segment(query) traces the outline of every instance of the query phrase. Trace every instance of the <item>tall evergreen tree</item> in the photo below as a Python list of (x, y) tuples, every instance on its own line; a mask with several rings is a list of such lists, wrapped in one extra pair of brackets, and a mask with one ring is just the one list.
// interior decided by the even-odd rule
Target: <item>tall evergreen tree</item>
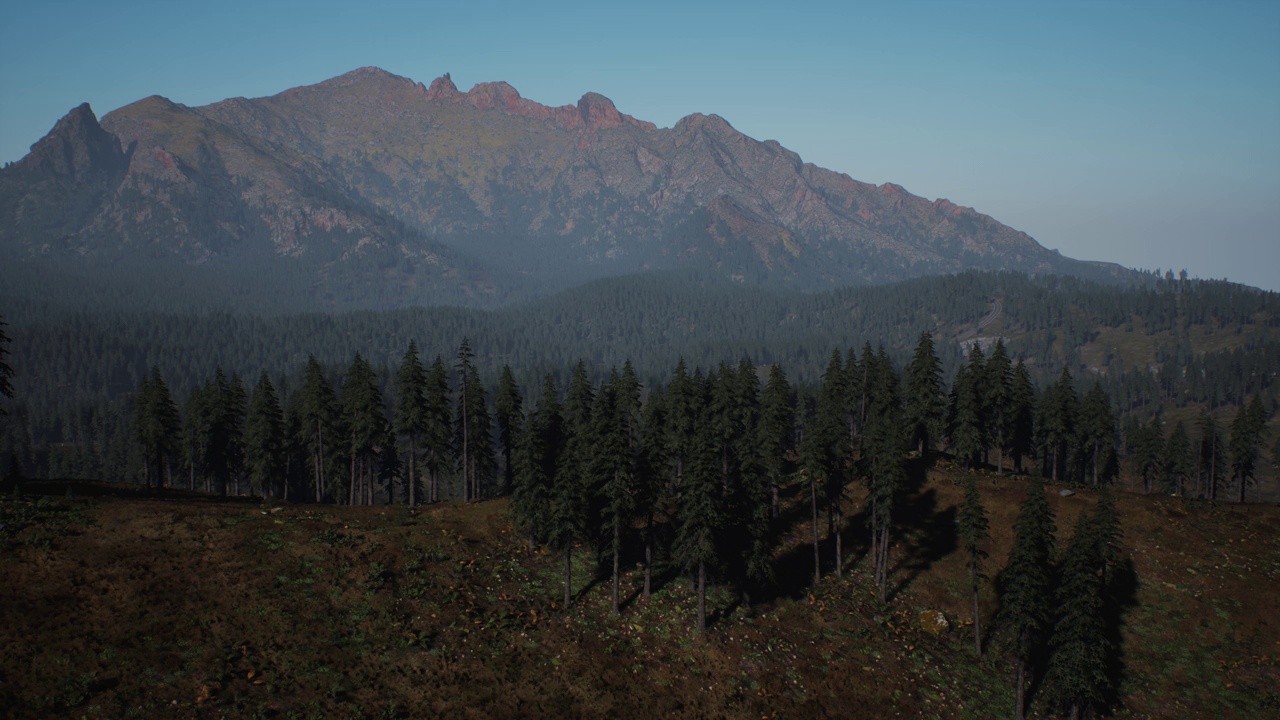
[(308, 449), (313, 470), (315, 498), (316, 502), (323, 502), (328, 495), (326, 471), (326, 441), (331, 447), (336, 441), (335, 427), (338, 417), (338, 405), (333, 389), (313, 354), (308, 359), (299, 401), (300, 430), (305, 435), (301, 439)]
[(1004, 473), (1004, 452), (1009, 443), (1012, 426), (1012, 392), (1013, 372), (1011, 362), (1002, 338), (998, 338), (985, 365), (985, 386), (983, 402), (985, 426), (983, 435), (986, 439), (986, 446), (995, 448), (998, 454), (996, 465), (998, 472)]
[(551, 518), (551, 495), (564, 445), (563, 421), (554, 378), (548, 374), (544, 380), (542, 393), (534, 410), (529, 416), (516, 448), (514, 481), (511, 505), (516, 527), (526, 536), (530, 551), (537, 542), (547, 539)]
[(278, 397), (266, 371), (262, 371), (253, 391), (245, 424), (245, 453), (251, 486), (264, 496), (275, 494), (278, 482), (280, 497), (284, 497), (287, 485), (284, 475), (284, 465), (286, 457), (284, 416)]
[(470, 346), (469, 338), (464, 337), (459, 347), (455, 367), (458, 373), (459, 383), (459, 395), (455, 441), (460, 449), (460, 458), (463, 486), (463, 500), (468, 502), (476, 498), (475, 489), (475, 480), (472, 469), (472, 459), (474, 455), (470, 446), (473, 424), (469, 415), (472, 409), (476, 407), (473, 399), (468, 396), (476, 387), (469, 382), (474, 370), (474, 353)]
[(1194, 472), (1194, 458), (1190, 440), (1183, 424), (1179, 419), (1165, 444), (1162, 461), (1165, 490), (1179, 496), (1184, 495), (1186, 482)]
[(1132, 449), (1133, 458), (1139, 475), (1142, 479), (1144, 493), (1150, 494), (1160, 476), (1165, 444), (1160, 418), (1157, 414), (1146, 424), (1137, 424), (1130, 428), (1127, 441)]
[(1010, 395), (1010, 419), (1009, 451), (1013, 455), (1015, 472), (1021, 472), (1023, 458), (1032, 454), (1034, 447), (1034, 419), (1037, 412), (1038, 399), (1034, 385), (1023, 362), (1020, 358), (1013, 368)]
[(1059, 570), (1059, 584), (1056, 595), (1056, 619), (1050, 641), (1051, 653), (1045, 676), (1046, 697), (1051, 704), (1067, 711), (1073, 720), (1093, 707), (1101, 707), (1108, 687), (1107, 662), (1109, 647), (1104, 617), (1103, 552), (1105, 528), (1100, 525), (1096, 514), (1082, 514), (1077, 523), (1072, 540), (1065, 554)]
[(1048, 462), (1048, 476), (1055, 482), (1061, 479), (1077, 434), (1078, 426), (1078, 399), (1069, 370), (1064, 368), (1058, 380), (1045, 394), (1040, 405), (1040, 413), (1037, 424), (1043, 437), (1043, 445), (1045, 449), (1044, 461)]
[(1228, 447), (1232, 476), (1238, 487), (1238, 501), (1242, 503), (1246, 502), (1246, 488), (1254, 482), (1259, 450), (1261, 446), (1265, 429), (1266, 415), (1256, 394), (1247, 405), (1241, 403), (1231, 426)]
[(876, 582), (882, 602), (887, 600), (887, 588), (890, 565), (891, 529), (897, 496), (906, 478), (903, 452), (902, 417), (897, 375), (883, 348), (879, 348), (875, 362), (875, 371), (869, 373), (872, 383), (864, 445), (864, 460), (870, 485), (872, 544), (872, 553)]
[(677, 534), (675, 544), (676, 559), (687, 569), (695, 573), (697, 596), (697, 630), (702, 633), (706, 626), (706, 584), (708, 567), (717, 563), (717, 536), (721, 529), (723, 517), (720, 503), (719, 460), (716, 450), (717, 444), (714, 427), (710, 421), (708, 410), (704, 409), (700, 416), (682, 488), (682, 494), (677, 516)]
[(905, 374), (905, 419), (908, 429), (908, 441), (916, 447), (923, 458), (942, 434), (942, 422), (947, 410), (947, 400), (942, 387), (942, 365), (935, 351), (931, 334), (927, 331), (921, 333), (915, 352)]
[(1202, 410), (1197, 422), (1200, 439), (1198, 444), (1197, 483), (1198, 487), (1197, 496), (1216, 501), (1218, 485), (1229, 472), (1226, 447), (1215, 419), (1207, 410)]
[(503, 468), (503, 491), (510, 491), (513, 484), (514, 470), (512, 458), (517, 436), (519, 435), (523, 421), (522, 397), (509, 365), (504, 365), (500, 377), (495, 397), (495, 417), (498, 426), (499, 444)]
[(984, 363), (979, 345), (974, 345), (968, 363), (957, 371), (951, 394), (950, 423), (950, 445), (952, 453), (965, 467), (976, 468), (980, 461), (980, 454), (986, 443), (983, 432), (982, 394)]
[(651, 391), (644, 405), (637, 474), (636, 510), (645, 520), (644, 583), (643, 594), (645, 598), (650, 597), (652, 588), (652, 572), (655, 560), (655, 518), (662, 503), (669, 493), (668, 470), (670, 462), (667, 441), (666, 403), (662, 387), (658, 385)]
[(143, 449), (145, 485), (150, 490), (154, 476), (156, 487), (164, 487), (165, 483), (163, 470), (169, 466), (169, 458), (178, 445), (181, 422), (177, 408), (160, 373), (156, 366), (149, 375), (144, 377), (134, 398), (134, 435)]
[(351, 468), (350, 484), (348, 488), (348, 503), (353, 504), (372, 504), (375, 496), (376, 449), (385, 436), (386, 428), (385, 408), (375, 372), (364, 358), (357, 352), (343, 382), (342, 401), (344, 424), (348, 433)]
[(471, 364), (468, 374), (462, 383), (462, 389), (459, 395), (459, 408), (456, 414), (455, 445), (463, 450), (459, 458), (464, 479), (464, 497), (471, 501), (478, 500), (483, 496), (485, 487), (495, 478), (496, 464), (492, 433), (492, 419), (488, 407), (484, 388), (480, 380), (477, 368)]
[(762, 394), (759, 440), (760, 454), (769, 483), (772, 515), (776, 519), (780, 512), (779, 492), (789, 469), (787, 457), (794, 450), (796, 401), (794, 393), (780, 365), (775, 364), (770, 367), (768, 379)]
[(735, 480), (727, 499), (728, 511), (733, 520), (733, 531), (727, 535), (735, 544), (734, 570), (744, 608), (749, 612), (752, 607), (753, 591), (773, 581), (773, 567), (774, 531), (771, 513), (771, 485), (759, 441), (762, 416), (759, 381), (756, 369), (745, 357), (739, 364), (736, 375), (737, 411), (741, 417), (742, 433), (736, 440), (735, 454), (737, 466)]
[(635, 407), (629, 397), (630, 389), (624, 388), (622, 379), (615, 367), (607, 384), (602, 386), (597, 396), (593, 412), (593, 450), (590, 461), (593, 488), (598, 487), (603, 500), (602, 518), (606, 531), (605, 543), (608, 547), (612, 562), (612, 608), (615, 615), (620, 612), (620, 563), (624, 528), (629, 525), (635, 505), (634, 488), (634, 440), (633, 436)]
[(1080, 436), (1091, 467), (1092, 484), (1096, 487), (1100, 481), (1108, 480), (1115, 453), (1116, 422), (1107, 396), (1099, 383), (1095, 382), (1094, 386), (1085, 396), (1080, 407)]
[(579, 361), (571, 377), (564, 404), (565, 450), (552, 486), (551, 547), (564, 553), (564, 601), (566, 609), (572, 602), (572, 551), (574, 544), (587, 535), (590, 486), (589, 468), (592, 434), (592, 409), (594, 402), (594, 394), (583, 362)]
[(419, 442), (426, 431), (428, 422), (427, 383), (426, 369), (420, 360), (415, 342), (412, 339), (396, 373), (396, 397), (393, 426), (396, 432), (408, 440), (408, 473), (406, 481), (406, 498), (410, 507), (417, 505), (417, 465), (419, 454)]
[(984, 546), (989, 536), (989, 523), (977, 489), (975, 475), (968, 475), (966, 482), (965, 498), (959, 509), (958, 522), (958, 533), (966, 558), (966, 563), (970, 573), (970, 582), (973, 605), (975, 654), (980, 657), (982, 653), (981, 636), (981, 617), (979, 599), (982, 580), (987, 579), (983, 572), (983, 562), (989, 556)]
[(449, 400), (449, 372), (442, 357), (437, 355), (428, 373), (425, 388), (425, 424), (422, 438), (426, 447), (424, 463), (428, 476), (428, 502), (435, 503), (441, 501), (440, 490), (441, 474), (452, 456), (452, 436), (453, 418)]
[(1033, 476), (1029, 484), (1027, 497), (1022, 506), (1015, 527), (1015, 541), (1006, 566), (1000, 578), (1000, 609), (996, 619), (999, 626), (1011, 636), (1010, 640), (1015, 658), (1015, 720), (1023, 720), (1025, 713), (1024, 699), (1027, 682), (1033, 675), (1032, 659), (1044, 632), (1049, 628), (1050, 620), (1055, 527), (1053, 514), (1045, 496), (1043, 481), (1039, 476)]

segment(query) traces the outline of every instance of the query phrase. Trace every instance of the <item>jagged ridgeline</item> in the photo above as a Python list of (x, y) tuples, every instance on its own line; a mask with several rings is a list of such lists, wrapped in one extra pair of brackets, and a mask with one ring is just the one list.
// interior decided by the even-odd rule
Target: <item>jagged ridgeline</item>
[(1133, 278), (1119, 266), (1070, 260), (984, 214), (942, 199), (930, 202), (893, 184), (873, 185), (806, 163), (776, 142), (752, 140), (715, 115), (689, 115), (669, 129), (629, 117), (603, 96), (588, 92), (577, 104), (551, 108), (526, 99), (505, 83), (482, 83), (464, 94), (445, 76), (426, 86), (370, 67), (329, 80), (258, 99), (235, 98), (194, 109), (152, 96), (97, 118), (87, 104), (74, 109), (21, 160), (0, 171), (0, 257), (13, 275), (5, 283), (34, 279), (25, 289), (38, 295), (105, 298), (133, 309), (235, 309), (274, 312), (380, 309), (442, 303), (484, 307), (557, 291), (589, 280), (656, 270), (689, 269), (751, 285), (817, 290), (973, 269), (1069, 274), (1106, 280)]

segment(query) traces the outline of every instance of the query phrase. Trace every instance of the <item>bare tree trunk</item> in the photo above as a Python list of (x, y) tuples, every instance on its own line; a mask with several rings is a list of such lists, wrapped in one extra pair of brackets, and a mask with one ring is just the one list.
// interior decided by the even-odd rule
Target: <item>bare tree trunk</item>
[(652, 554), (654, 537), (653, 528), (653, 513), (651, 512), (647, 515), (646, 526), (645, 565), (643, 594), (645, 598), (650, 598), (651, 592)]
[(975, 645), (975, 655), (980, 658), (982, 654), (981, 643), (980, 616), (978, 584), (978, 572), (976, 566), (971, 569), (971, 578), (973, 590), (974, 643)]
[(407, 496), (409, 506), (413, 508), (416, 504), (416, 478), (415, 473), (416, 451), (416, 434), (411, 432), (410, 439), (409, 478), (409, 483)]
[(835, 531), (834, 540), (835, 550), (836, 572), (837, 578), (842, 578), (842, 566), (843, 562), (842, 547), (842, 512), (838, 500), (835, 507)]
[(699, 562), (698, 575), (698, 633), (705, 631), (706, 625), (705, 566), (705, 562)]
[(620, 585), (619, 571), (620, 561), (619, 554), (621, 526), (618, 518), (614, 518), (613, 525), (613, 547), (612, 608), (614, 615), (620, 614), (619, 597), (619, 583)]
[(564, 581), (564, 606), (567, 610), (572, 602), (571, 589), (572, 580), (571, 567), (571, 544), (567, 544), (564, 553), (565, 572)]
[(814, 556), (814, 584), (817, 585), (820, 580), (820, 555), (819, 542), (818, 519), (817, 497), (816, 492), (816, 478), (810, 477), (811, 497), (812, 535), (812, 540)]

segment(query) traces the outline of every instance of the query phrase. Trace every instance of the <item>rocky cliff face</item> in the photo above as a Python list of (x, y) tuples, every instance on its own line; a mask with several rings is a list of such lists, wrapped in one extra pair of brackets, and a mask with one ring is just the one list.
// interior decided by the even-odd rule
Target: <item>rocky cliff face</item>
[[(659, 128), (620, 112), (608, 98), (589, 92), (575, 104), (551, 108), (525, 98), (505, 82), (482, 83), (463, 93), (446, 74), (427, 86), (374, 68), (362, 68), (330, 80), (259, 99), (235, 98), (193, 109), (153, 96), (110, 113), (99, 124), (86, 105), (71, 111), (22, 161), (0, 173), (0, 242), (34, 254), (66, 249), (82, 255), (139, 251), (196, 264), (239, 255), (319, 260), (326, 268), (373, 255), (383, 264), (424, 267), (467, 295), (501, 283), (504, 271), (571, 281), (654, 268), (702, 267), (740, 280), (818, 288), (980, 267), (1037, 272), (1102, 272), (1046, 250), (1029, 237), (967, 207), (915, 197), (897, 185), (873, 186), (810, 164), (775, 142), (750, 139), (716, 115), (689, 115), (671, 128)], [(466, 263), (493, 266), (476, 285)]]

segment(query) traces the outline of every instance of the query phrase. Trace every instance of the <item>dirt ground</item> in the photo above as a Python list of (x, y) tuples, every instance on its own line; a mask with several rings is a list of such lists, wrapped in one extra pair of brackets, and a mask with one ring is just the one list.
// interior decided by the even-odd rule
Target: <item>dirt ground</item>
[[(1011, 712), (1010, 661), (996, 642), (983, 662), (974, 659), (965, 569), (955, 538), (955, 511), (964, 491), (957, 478), (943, 471), (932, 475), (904, 504), (896, 532), (890, 602), (879, 604), (869, 579), (856, 486), (848, 499), (847, 567), (811, 587), (812, 551), (803, 542), (807, 507), (792, 507), (774, 592), (747, 609), (726, 586), (710, 592), (711, 627), (702, 637), (693, 633), (695, 599), (677, 572), (660, 571), (652, 598), (640, 597), (640, 558), (626, 557), (622, 616), (610, 612), (608, 578), (597, 578), (594, 550), (574, 554), (574, 607), (561, 608), (563, 557), (527, 550), (511, 530), (506, 502), (358, 508), (209, 500), (190, 496), (155, 498), (97, 485), (34, 488), (51, 494), (0, 503), (0, 714), (14, 718), (425, 717), (899, 717), (986, 718)], [(1136, 578), (1125, 613), (1117, 717), (1258, 718), (1280, 714), (1280, 507), (1194, 504), (1177, 498), (1120, 495), (1124, 542)], [(990, 574), (1005, 563), (1025, 480), (982, 475), (978, 483), (991, 519)], [(1065, 498), (1049, 488), (1063, 549), (1077, 517), (1097, 501), (1087, 490)], [(937, 635), (921, 626), (920, 612), (940, 611), (950, 627)], [(995, 612), (995, 594), (987, 587), (983, 613)], [(1033, 696), (1032, 716), (1048, 715)]]

